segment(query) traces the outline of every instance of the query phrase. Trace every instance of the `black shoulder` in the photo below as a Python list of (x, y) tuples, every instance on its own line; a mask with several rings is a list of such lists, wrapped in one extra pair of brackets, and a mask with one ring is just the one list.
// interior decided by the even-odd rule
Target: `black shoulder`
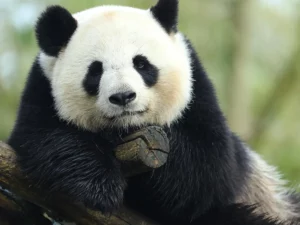
[(47, 106), (52, 106), (53, 104), (53, 99), (51, 93), (51, 88), (50, 83), (43, 70), (41, 66), (40, 65), (38, 57), (37, 56), (30, 70), (22, 95), (21, 100), (21, 106), (22, 104), (23, 103), (32, 105)]
[(21, 96), (18, 109), (16, 121), (13, 129), (7, 142), (13, 147), (17, 147), (18, 145), (17, 139), (19, 140), (24, 135), (26, 136), (27, 131), (40, 127), (44, 127), (44, 128), (56, 126), (60, 122), (56, 115), (54, 105), (54, 101), (52, 96), (50, 83), (48, 79), (44, 74), (43, 70), (40, 65), (37, 58), (32, 66), (26, 82), (25, 87)]

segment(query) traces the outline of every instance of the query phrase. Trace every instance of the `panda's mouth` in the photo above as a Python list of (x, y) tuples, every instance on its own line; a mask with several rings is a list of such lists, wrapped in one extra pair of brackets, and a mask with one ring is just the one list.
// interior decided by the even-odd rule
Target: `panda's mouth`
[(149, 110), (147, 109), (143, 110), (137, 111), (123, 111), (121, 114), (113, 116), (106, 116), (104, 117), (110, 120), (112, 120), (125, 117), (130, 116), (128, 117), (133, 116), (139, 115), (139, 116), (144, 114)]

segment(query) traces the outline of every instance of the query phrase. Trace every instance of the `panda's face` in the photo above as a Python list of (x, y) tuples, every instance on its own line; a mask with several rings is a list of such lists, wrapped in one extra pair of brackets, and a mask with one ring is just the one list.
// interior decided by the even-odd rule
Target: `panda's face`
[(67, 45), (56, 58), (48, 56), (42, 52), (40, 56), (40, 63), (51, 83), (56, 108), (60, 117), (80, 127), (94, 131), (106, 127), (118, 127), (141, 126), (145, 124), (151, 124), (168, 125), (178, 118), (187, 106), (191, 96), (191, 70), (188, 50), (181, 34), (177, 33), (168, 34), (153, 17), (149, 10), (141, 10), (132, 8), (112, 6), (103, 6), (84, 11), (73, 15), (79, 25)]

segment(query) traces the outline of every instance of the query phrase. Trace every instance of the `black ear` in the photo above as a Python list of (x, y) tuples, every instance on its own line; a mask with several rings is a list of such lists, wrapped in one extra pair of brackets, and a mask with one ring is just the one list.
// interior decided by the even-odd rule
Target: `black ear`
[(179, 1), (177, 0), (159, 0), (156, 6), (152, 7), (151, 11), (153, 15), (166, 31), (169, 33), (173, 32), (177, 32), (178, 9)]
[(71, 37), (75, 31), (77, 27), (77, 22), (70, 13), (65, 9), (59, 6), (50, 6), (41, 15), (37, 22), (36, 27), (36, 35), (37, 41), (42, 51), (51, 56), (56, 57), (63, 47), (67, 45)]

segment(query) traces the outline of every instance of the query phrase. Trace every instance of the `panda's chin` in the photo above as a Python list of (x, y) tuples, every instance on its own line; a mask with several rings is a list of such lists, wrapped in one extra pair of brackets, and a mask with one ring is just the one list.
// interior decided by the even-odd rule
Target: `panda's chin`
[(145, 110), (141, 111), (137, 111), (131, 112), (125, 111), (122, 113), (118, 115), (112, 116), (104, 116), (104, 117), (106, 121), (106, 126), (111, 127), (122, 128), (126, 128), (134, 126), (138, 126), (139, 127), (143, 125), (145, 121), (145, 114), (146, 114), (148, 110)]

